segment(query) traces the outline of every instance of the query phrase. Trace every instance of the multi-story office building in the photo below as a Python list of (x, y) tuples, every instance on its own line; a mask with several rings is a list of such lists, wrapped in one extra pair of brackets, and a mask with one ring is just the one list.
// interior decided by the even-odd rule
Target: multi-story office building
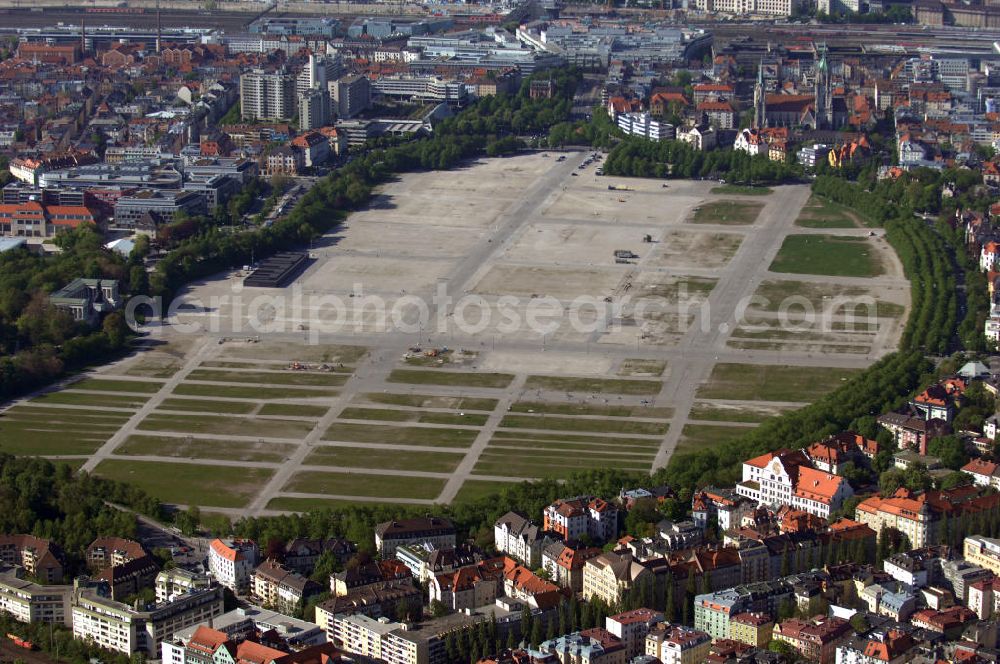
[(172, 222), (177, 214), (183, 213), (193, 217), (208, 212), (205, 198), (201, 193), (194, 191), (172, 191), (142, 190), (132, 195), (120, 197), (116, 202), (114, 208), (116, 227), (133, 228), (148, 212), (167, 222)]
[(393, 97), (424, 102), (447, 103), (457, 105), (462, 105), (469, 99), (465, 85), (457, 81), (449, 81), (439, 77), (425, 76), (393, 76), (382, 77), (374, 81), (372, 85), (373, 90), (386, 97)]
[(72, 615), (71, 604), (73, 593), (73, 585), (41, 585), (24, 579), (24, 572), (23, 568), (0, 564), (0, 612), (24, 623), (51, 623), (71, 626)]
[(333, 103), (333, 107), (340, 119), (348, 119), (371, 107), (371, 88), (369, 80), (363, 75), (347, 75), (329, 83), (329, 88)]
[(117, 164), (89, 164), (61, 170), (50, 171), (42, 174), (39, 179), (41, 188), (116, 189), (136, 188), (155, 189), (179, 189), (182, 184), (182, 175), (171, 165), (167, 165), (155, 160), (149, 161), (134, 161)]
[(331, 119), (331, 97), (327, 88), (320, 89), (310, 89), (303, 92), (298, 96), (299, 112), (299, 126), (302, 131), (315, 129), (328, 125)]
[(241, 115), (244, 120), (286, 120), (294, 117), (295, 105), (295, 79), (283, 70), (268, 72), (261, 70), (255, 70), (241, 75), (240, 82)]
[(102, 597), (92, 590), (78, 590), (72, 608), (72, 625), (75, 638), (90, 641), (103, 648), (128, 655), (139, 651), (152, 658), (158, 655), (162, 641), (182, 629), (211, 620), (224, 612), (223, 589), (220, 585), (208, 589), (198, 590), (176, 598), (172, 601), (153, 605), (143, 610), (138, 610), (128, 605)]

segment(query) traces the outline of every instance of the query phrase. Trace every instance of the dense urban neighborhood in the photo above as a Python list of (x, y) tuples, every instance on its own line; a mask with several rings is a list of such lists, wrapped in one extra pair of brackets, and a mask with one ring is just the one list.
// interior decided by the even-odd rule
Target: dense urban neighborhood
[(137, 2), (0, 8), (0, 661), (30, 664), (693, 664), (998, 664), (1000, 653), (1000, 11), (991, 0), (749, 0), (408, 2)]

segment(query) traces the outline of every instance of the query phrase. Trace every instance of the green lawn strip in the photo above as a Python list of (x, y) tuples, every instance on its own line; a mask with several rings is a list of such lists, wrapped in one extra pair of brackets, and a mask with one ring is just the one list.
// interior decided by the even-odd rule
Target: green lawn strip
[(132, 410), (123, 412), (103, 410), (91, 410), (34, 406), (30, 403), (23, 403), (12, 407), (0, 414), (0, 417), (9, 417), (18, 418), (27, 417), (44, 420), (73, 420), (85, 423), (96, 424), (120, 424), (126, 422), (133, 414)]
[(769, 268), (771, 272), (855, 277), (874, 277), (885, 273), (875, 247), (864, 238), (829, 235), (789, 235), (785, 239), (775, 259)]
[(245, 507), (275, 471), (263, 468), (209, 465), (191, 463), (153, 462), (126, 460), (104, 460), (95, 468), (95, 474), (141, 487), (148, 494), (164, 502), (213, 507)]
[(115, 451), (116, 455), (157, 456), (199, 459), (203, 458), (242, 461), (271, 462), (279, 463), (289, 457), (294, 451), (295, 446), (290, 444), (256, 443), (232, 440), (204, 439), (189, 437), (179, 437), (136, 435), (130, 435)]
[(543, 450), (538, 450), (528, 453), (515, 449), (502, 449), (486, 448), (479, 460), (498, 459), (522, 459), (527, 462), (536, 461), (540, 463), (564, 463), (578, 467), (600, 467), (600, 464), (609, 463), (617, 465), (622, 464), (627, 466), (646, 467), (655, 455), (641, 456), (623, 456), (612, 451), (600, 453), (596, 452), (589, 454), (575, 454), (569, 455), (564, 452), (556, 450), (551, 451)]
[(668, 418), (673, 415), (675, 409), (668, 407), (660, 407), (617, 405), (604, 405), (580, 403), (564, 403), (529, 401), (519, 401), (511, 405), (510, 411), (517, 413), (541, 413), (561, 415), (591, 415), (609, 417), (656, 419)]
[(506, 489), (516, 487), (521, 483), (517, 482), (502, 482), (483, 480), (468, 479), (463, 484), (452, 503), (457, 504), (465, 502), (469, 502), (493, 495)]
[[(657, 377), (662, 375), (666, 368), (666, 362), (659, 360), (633, 359), (626, 359), (622, 361), (617, 372), (619, 376), (644, 376)], [(692, 283), (707, 282), (707, 290), (704, 294), (710, 292), (714, 287), (716, 280), (692, 278)], [(648, 289), (643, 293), (648, 296), (654, 294), (649, 291), (654, 289)], [(679, 290), (678, 284), (674, 284), (675, 290)], [(694, 294), (691, 289), (689, 287), (689, 294)]]
[(421, 477), (410, 477), (395, 475), (384, 475), (307, 471), (303, 471), (295, 474), (281, 491), (288, 492), (309, 493), (389, 498), (404, 498), (435, 499), (445, 486), (446, 480)]
[(74, 420), (58, 418), (46, 419), (41, 419), (35, 416), (24, 416), (20, 417), (6, 417), (0, 418), (0, 422), (6, 422), (9, 426), (26, 430), (45, 431), (57, 432), (58, 435), (89, 435), (95, 437), (109, 437), (122, 426), (121, 422), (112, 423), (104, 422), (88, 422), (81, 420)]
[(411, 427), (371, 424), (358, 424), (337, 422), (331, 425), (323, 435), (324, 440), (338, 440), (350, 442), (363, 442), (388, 444), (462, 448), (471, 446), (479, 432), (474, 430), (425, 427)]
[(74, 455), (93, 454), (110, 436), (99, 436), (87, 433), (77, 433), (72, 436), (67, 436), (65, 427), (42, 430), (24, 427), (18, 424), (9, 424), (0, 420), (0, 452), (9, 454), (38, 456), (45, 455)]
[(416, 421), (420, 415), (419, 411), (398, 410), (390, 409), (347, 407), (339, 413), (338, 418), (343, 419), (368, 420), (392, 422), (409, 422)]
[[(857, 321), (866, 321), (871, 308), (867, 303), (867, 298), (872, 296), (870, 289), (859, 286), (848, 286), (826, 283), (797, 282), (794, 278), (763, 282), (758, 288), (750, 304), (755, 309), (771, 312), (778, 312), (787, 299), (793, 297), (806, 299), (817, 313), (824, 311), (825, 307), (833, 304), (832, 300), (837, 299), (842, 302), (832, 313), (839, 315), (853, 312)], [(874, 316), (885, 318), (899, 318), (905, 311), (905, 306), (894, 303), (876, 300)], [(802, 303), (788, 302), (790, 313), (803, 311)]]
[(819, 196), (813, 196), (802, 210), (796, 224), (803, 227), (820, 228), (855, 228), (860, 225), (866, 227), (877, 227), (877, 224), (872, 224), (844, 206)]
[(879, 325), (876, 323), (870, 323), (866, 321), (854, 321), (850, 322), (844, 321), (831, 321), (829, 326), (831, 330), (856, 333), (877, 334)]
[(683, 430), (681, 438), (674, 453), (686, 452), (725, 444), (744, 435), (750, 430), (746, 427), (731, 427), (702, 424), (686, 424)]
[(325, 386), (342, 386), (349, 378), (343, 374), (299, 371), (243, 372), (199, 369), (191, 372), (188, 376), (189, 380), (236, 383), (240, 384), (255, 383), (267, 385), (281, 385), (310, 387)]
[(771, 411), (761, 410), (745, 407), (733, 407), (715, 406), (704, 403), (696, 403), (689, 413), (689, 419), (695, 420), (749, 423), (760, 423), (771, 417), (782, 414), (783, 410), (775, 409)]
[(320, 446), (313, 450), (304, 461), (305, 465), (353, 467), (392, 470), (408, 470), (449, 473), (454, 471), (461, 462), (465, 455), (461, 453), (437, 452), (422, 452), (418, 451), (402, 454), (397, 450), (348, 447)]
[(582, 431), (650, 435), (660, 435), (665, 434), (668, 427), (668, 423), (643, 422), (632, 420), (615, 420), (592, 418), (557, 417), (544, 415), (507, 415), (501, 420), (500, 427), (507, 428), (524, 428), (533, 429)]
[(337, 390), (325, 390), (310, 388), (273, 388), (249, 386), (197, 384), (184, 382), (177, 386), (173, 393), (177, 395), (218, 397), (223, 398), (239, 398), (269, 400), (277, 400), (293, 398), (329, 397), (339, 394)]
[(442, 413), (406, 410), (347, 407), (338, 415), (339, 419), (359, 419), (392, 422), (416, 422), (428, 424), (480, 426), (485, 424), (489, 416), (481, 413), (467, 413), (463, 414), (455, 413)]
[(724, 200), (702, 204), (691, 218), (692, 223), (699, 224), (744, 225), (754, 224), (764, 206), (763, 203)]
[(515, 376), (511, 374), (486, 372), (482, 373), (401, 369), (395, 369), (389, 375), (388, 382), (396, 383), (442, 385), (464, 387), (503, 388), (508, 386)]
[(568, 433), (563, 434), (531, 432), (515, 430), (497, 430), (492, 438), (497, 439), (534, 441), (573, 442), (585, 442), (601, 444), (618, 443), (625, 443), (637, 446), (658, 446), (658, 441), (648, 438), (641, 438), (617, 436), (591, 436)]
[(490, 448), (518, 449), (527, 450), (550, 450), (554, 451), (569, 450), (592, 451), (590, 452), (617, 454), (626, 454), (642, 456), (651, 456), (655, 454), (659, 446), (659, 440), (656, 445), (642, 446), (623, 444), (615, 442), (604, 445), (593, 443), (565, 441), (543, 441), (498, 439), (492, 438), (489, 444)]
[(755, 401), (791, 401), (800, 402), (813, 401), (840, 386), (843, 381), (858, 373), (859, 369), (842, 369), (826, 367), (808, 367), (720, 363), (716, 364), (708, 381), (699, 388), (697, 395), (700, 399), (725, 399)]
[(42, 394), (32, 399), (30, 403), (42, 403), (64, 405), (71, 405), (107, 407), (137, 409), (146, 403), (150, 397), (131, 395), (114, 395), (114, 396), (95, 394), (87, 392), (77, 392), (70, 390), (59, 391)]
[[(797, 225), (811, 227), (853, 228), (858, 226), (843, 206), (817, 196), (813, 196), (802, 209), (796, 223)], [(809, 224), (818, 224), (813, 227)]]
[(339, 500), (335, 499), (290, 497), (278, 496), (269, 501), (267, 509), (280, 511), (297, 512), (308, 512), (322, 509), (351, 508), (361, 505), (373, 505), (377, 504), (362, 498), (356, 501)]
[(525, 385), (525, 389), (572, 392), (607, 393), (629, 395), (645, 395), (658, 394), (662, 388), (661, 381), (646, 380), (606, 379), (601, 378), (581, 377), (528, 376)]
[(258, 414), (262, 416), (284, 416), (321, 418), (329, 409), (325, 406), (302, 404), (268, 403), (263, 405)]
[[(799, 341), (822, 341), (831, 342), (837, 339), (830, 339), (832, 332), (815, 332), (807, 330), (787, 330), (779, 328), (777, 322), (773, 326), (766, 329), (749, 329), (742, 327), (736, 329), (733, 334), (735, 338), (751, 339), (785, 339)], [(852, 332), (851, 335), (855, 337), (852, 341), (863, 341), (859, 336), (873, 336), (873, 333)], [(837, 336), (841, 336), (846, 333), (842, 331)]]
[(419, 408), (437, 408), (459, 410), (468, 410), (491, 411), (496, 407), (498, 400), (485, 398), (459, 397), (432, 395), (400, 394), (391, 393), (367, 393), (354, 400), (366, 400), (373, 403), (380, 404)]
[(711, 188), (710, 193), (715, 194), (734, 194), (760, 196), (768, 195), (774, 192), (772, 188), (761, 186), (753, 186), (729, 184), (725, 184)]
[(146, 378), (170, 378), (182, 367), (182, 363), (177, 359), (170, 357), (164, 357), (163, 359), (153, 358), (148, 358), (143, 361), (135, 363), (121, 371), (120, 373), (127, 376)]
[(254, 437), (302, 438), (312, 430), (314, 423), (295, 420), (268, 420), (243, 417), (196, 415), (182, 416), (151, 414), (141, 421), (137, 428), (147, 431), (162, 431), (197, 434), (232, 435)]
[(174, 398), (165, 398), (157, 410), (189, 412), (203, 412), (225, 414), (246, 414), (252, 412), (256, 406), (254, 403), (238, 401), (187, 399)]
[(475, 414), (466, 413), (462, 414), (456, 413), (440, 413), (430, 412), (420, 416), (418, 422), (426, 424), (453, 425), (482, 426), (486, 424), (489, 416), (481, 413)]
[(514, 456), (495, 456), (485, 452), (473, 469), (473, 473), (483, 475), (492, 475), (517, 478), (566, 477), (580, 470), (614, 468), (649, 472), (650, 464), (628, 462), (619, 458), (585, 459), (578, 458), (568, 459), (563, 456), (546, 457), (538, 455), (519, 454)]
[(813, 342), (796, 343), (792, 341), (762, 341), (731, 339), (727, 341), (727, 346), (738, 349), (755, 350), (783, 350), (802, 349), (814, 352), (831, 354), (838, 353), (867, 354), (871, 349), (871, 345), (854, 345), (836, 346), (820, 344)]
[(155, 393), (163, 387), (163, 382), (133, 381), (88, 378), (71, 384), (68, 387), (74, 390), (83, 391), (99, 391), (150, 394)]

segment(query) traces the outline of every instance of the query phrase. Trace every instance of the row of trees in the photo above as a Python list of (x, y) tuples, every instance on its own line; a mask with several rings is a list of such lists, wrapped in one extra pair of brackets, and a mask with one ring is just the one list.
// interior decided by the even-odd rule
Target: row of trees
[(626, 137), (617, 144), (608, 155), (604, 165), (605, 174), (612, 175), (663, 178), (725, 177), (732, 182), (750, 184), (772, 184), (799, 179), (802, 174), (800, 166), (770, 160), (766, 155), (751, 156), (745, 152), (729, 149), (702, 152), (681, 141), (652, 141), (635, 137)]

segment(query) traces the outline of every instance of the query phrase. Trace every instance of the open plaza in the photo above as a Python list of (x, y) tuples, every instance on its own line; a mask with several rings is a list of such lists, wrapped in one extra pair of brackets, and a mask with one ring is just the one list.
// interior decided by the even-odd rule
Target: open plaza
[(740, 435), (767, 417), (814, 400), (894, 349), (907, 315), (909, 285), (881, 230), (871, 230), (849, 212), (810, 197), (808, 185), (776, 187), (771, 193), (750, 195), (707, 181), (660, 181), (598, 176), (588, 153), (550, 153), (477, 161), (457, 170), (407, 174), (383, 187), (370, 206), (312, 245), (306, 269), (285, 289), (245, 288), (240, 269), (190, 286), (170, 321), (147, 329), (141, 352), (14, 404), (0, 418), (5, 452), (48, 456), (105, 476), (136, 481), (163, 501), (236, 515), (277, 513), (348, 502), (446, 503), (482, 495), (509, 483), (603, 467), (647, 472), (666, 463), (675, 450), (717, 444)]

